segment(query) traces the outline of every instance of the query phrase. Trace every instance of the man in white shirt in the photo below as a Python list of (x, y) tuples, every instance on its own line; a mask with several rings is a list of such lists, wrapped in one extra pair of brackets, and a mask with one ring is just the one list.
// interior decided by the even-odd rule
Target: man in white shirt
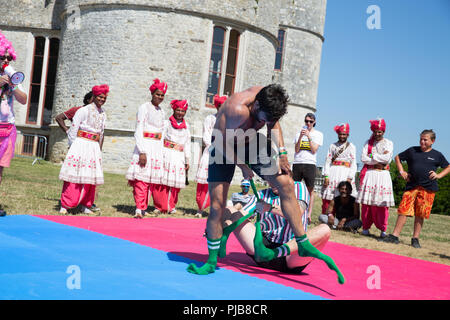
[(295, 147), (295, 152), (293, 164), (293, 177), (294, 181), (298, 181), (305, 180), (305, 183), (311, 196), (308, 214), (308, 224), (311, 220), (311, 214), (314, 198), (314, 184), (316, 172), (317, 154), (318, 149), (323, 143), (323, 134), (319, 131), (314, 129), (316, 122), (316, 116), (312, 113), (307, 113), (305, 117), (305, 125), (297, 134), (294, 141)]

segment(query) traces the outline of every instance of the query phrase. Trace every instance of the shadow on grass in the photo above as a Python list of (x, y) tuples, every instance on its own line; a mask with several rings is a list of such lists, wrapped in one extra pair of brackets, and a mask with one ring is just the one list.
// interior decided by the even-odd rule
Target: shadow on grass
[(432, 252), (431, 251), (431, 255), (437, 256), (443, 259), (449, 259), (450, 261), (450, 256), (443, 254)]

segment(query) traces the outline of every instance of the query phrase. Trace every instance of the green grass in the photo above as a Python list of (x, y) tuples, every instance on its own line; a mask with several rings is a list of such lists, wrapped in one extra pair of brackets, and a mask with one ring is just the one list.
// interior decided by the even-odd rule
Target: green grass
[[(58, 178), (60, 166), (46, 161), (32, 165), (33, 159), (17, 157), (11, 161), (11, 167), (4, 169), (3, 180), (0, 186), (0, 208), (6, 210), (8, 215), (23, 214), (58, 215), (60, 206), (59, 201), (63, 183)], [(413, 218), (408, 220), (400, 236), (401, 244), (397, 245), (379, 242), (373, 237), (365, 237), (358, 234), (336, 231), (332, 231), (331, 241), (376, 250), (388, 252), (450, 265), (450, 216), (432, 214), (429, 220), (425, 221), (420, 237), (422, 249), (414, 249), (409, 245), (413, 229)], [(101, 216), (122, 217), (131, 217), (135, 208), (131, 187), (128, 186), (124, 174), (117, 174), (105, 173), (105, 184), (98, 187), (97, 192), (96, 205), (101, 209)], [(191, 181), (185, 189), (181, 190), (177, 207), (178, 213), (172, 216), (179, 218), (193, 218), (197, 211), (197, 207), (195, 199), (196, 183)], [(321, 209), (321, 199), (316, 196), (312, 214), (312, 227), (318, 224), (318, 219)], [(390, 208), (388, 232), (392, 232), (397, 216), (395, 208)], [(240, 186), (232, 186), (229, 195), (240, 190)], [(370, 232), (378, 237), (379, 231), (373, 226)], [(149, 210), (154, 209), (150, 202)], [(167, 214), (159, 217), (168, 217)]]

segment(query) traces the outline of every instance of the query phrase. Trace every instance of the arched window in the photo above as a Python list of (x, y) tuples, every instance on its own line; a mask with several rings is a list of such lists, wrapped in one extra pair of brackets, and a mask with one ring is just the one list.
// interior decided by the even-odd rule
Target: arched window
[(240, 33), (234, 29), (230, 29), (218, 26), (214, 27), (212, 43), (211, 56), (209, 67), (208, 86), (206, 96), (206, 105), (213, 105), (213, 98), (215, 94), (224, 95), (230, 95), (234, 93), (236, 77), (236, 73), (238, 62), (238, 53)]

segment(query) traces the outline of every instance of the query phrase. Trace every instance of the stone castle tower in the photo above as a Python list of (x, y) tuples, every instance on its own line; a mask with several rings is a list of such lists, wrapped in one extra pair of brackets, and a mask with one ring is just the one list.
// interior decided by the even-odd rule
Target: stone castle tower
[(293, 141), (295, 134), (303, 124), (304, 113), (315, 112), (326, 7), (326, 0), (167, 0), (163, 2), (151, 0), (10, 0), (2, 8), (9, 14), (0, 16), (0, 29), (12, 42), (19, 57), (13, 67), (25, 73), (26, 79), (23, 85), (29, 96), (28, 105), (15, 104), (16, 124), (19, 135), (16, 153), (26, 151), (33, 153), (39, 146), (31, 145), (30, 135), (44, 136), (48, 139), (47, 158), (55, 162), (62, 162), (67, 151), (67, 139), (52, 119), (58, 114), (73, 106), (81, 105), (84, 94), (94, 85), (105, 83), (110, 85), (110, 93), (104, 107), (108, 117), (103, 149), (105, 170), (123, 172), (127, 169), (134, 146), (135, 117), (139, 105), (150, 99), (149, 86), (156, 77), (169, 84), (164, 104), (167, 118), (172, 113), (168, 103), (173, 99), (187, 99), (190, 106), (186, 116), (194, 143), (190, 177), (195, 175), (197, 160), (200, 154), (202, 123), (205, 116), (216, 111), (208, 106), (213, 93), (228, 94), (241, 91), (253, 85), (266, 85), (274, 82), (282, 84), (290, 96), (289, 112), (282, 120), (283, 135), (291, 157), (293, 153)]

